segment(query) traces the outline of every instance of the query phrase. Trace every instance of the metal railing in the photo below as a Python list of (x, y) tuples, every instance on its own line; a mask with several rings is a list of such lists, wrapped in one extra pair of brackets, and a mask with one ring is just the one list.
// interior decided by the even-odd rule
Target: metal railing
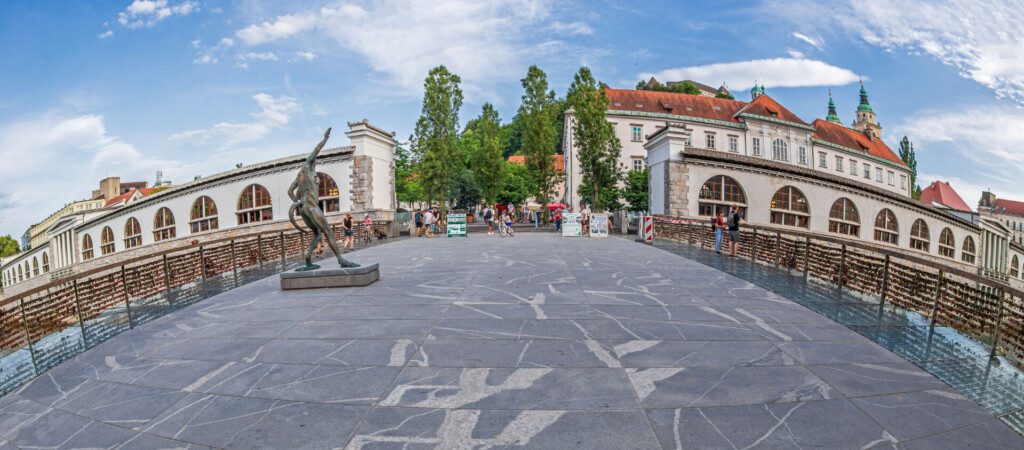
[[(887, 308), (919, 313), (933, 330), (937, 326), (949, 327), (989, 348), (989, 358), (1000, 354), (1020, 363), (1024, 358), (1024, 293), (1003, 282), (977, 274), (971, 266), (916, 254), (909, 250), (834, 236), (802, 231), (787, 227), (744, 225), (741, 229), (739, 256), (753, 262), (786, 270), (843, 291), (874, 299), (880, 316)], [(714, 246), (714, 233), (707, 219), (695, 219), (655, 216), (655, 235), (657, 239), (667, 239), (710, 248)]]
[[(211, 296), (299, 265), (311, 235), (307, 232), (273, 230), (222, 238), (134, 257), (85, 271), (23, 292), (0, 301), (0, 396), (60, 363), (122, 332)], [(339, 226), (333, 226), (334, 236), (339, 243), (343, 239)], [(328, 248), (324, 256), (332, 256)]]

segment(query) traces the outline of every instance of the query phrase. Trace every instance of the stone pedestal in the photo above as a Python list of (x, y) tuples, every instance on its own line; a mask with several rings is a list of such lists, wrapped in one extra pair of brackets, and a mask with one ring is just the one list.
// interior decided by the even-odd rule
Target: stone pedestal
[(379, 279), (379, 264), (373, 264), (351, 268), (341, 268), (319, 269), (307, 271), (288, 271), (280, 274), (280, 285), (282, 290), (313, 289), (366, 286)]

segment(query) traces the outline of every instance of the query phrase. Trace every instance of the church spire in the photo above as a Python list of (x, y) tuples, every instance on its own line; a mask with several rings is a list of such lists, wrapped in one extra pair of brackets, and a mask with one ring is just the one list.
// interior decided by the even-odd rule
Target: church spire
[(868, 95), (864, 86), (863, 79), (861, 79), (860, 84), (860, 102), (857, 111), (871, 112), (873, 113), (872, 107), (870, 105), (868, 99)]
[(852, 124), (852, 128), (864, 133), (871, 139), (881, 138), (881, 126), (877, 123), (876, 115), (868, 101), (868, 95), (861, 79), (860, 94), (860, 103), (856, 110), (856, 121)]
[(826, 117), (826, 121), (836, 123), (841, 125), (842, 123), (837, 113), (835, 104), (832, 97), (831, 90), (829, 90), (828, 114)]

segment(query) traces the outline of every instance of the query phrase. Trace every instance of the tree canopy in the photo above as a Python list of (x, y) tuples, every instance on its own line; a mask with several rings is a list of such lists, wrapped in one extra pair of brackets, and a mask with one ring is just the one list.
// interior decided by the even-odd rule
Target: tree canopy
[(917, 171), (917, 165), (916, 156), (913, 145), (909, 140), (907, 136), (904, 136), (900, 142), (899, 149), (899, 157), (906, 163), (910, 170), (910, 186), (912, 197), (915, 199), (920, 200), (922, 191), (921, 187), (916, 183)]
[[(618, 163), (622, 146), (615, 134), (613, 126), (605, 117), (610, 102), (604, 91), (592, 75), (589, 68), (581, 67), (575, 76), (567, 95), (568, 103), (575, 113), (575, 118), (572, 128), (583, 183), (586, 187), (586, 195), (597, 212), (618, 207), (618, 194), (615, 189), (622, 176)], [(602, 193), (606, 193), (609, 198), (607, 202), (603, 202)]]
[(8, 234), (4, 236), (0, 236), (0, 258), (14, 255), (20, 252), (20, 247), (18, 241)]
[(623, 196), (628, 204), (629, 210), (634, 211), (649, 211), (649, 197), (648, 193), (649, 173), (647, 168), (641, 171), (634, 170), (629, 172), (626, 178), (625, 187), (623, 191)]
[(466, 159), (466, 164), (478, 189), (479, 195), (485, 203), (491, 204), (495, 202), (503, 186), (502, 178), (505, 168), (506, 160), (503, 154), (504, 150), (502, 131), (499, 114), (490, 103), (484, 103), (480, 116), (469, 121), (460, 139)]
[[(555, 94), (549, 87), (546, 75), (538, 66), (534, 65), (528, 69), (527, 76), (521, 80), (524, 92), (518, 114), (521, 120), (522, 152), (525, 156), (526, 167), (535, 189), (534, 196), (542, 205), (548, 204), (554, 187), (560, 176), (556, 169), (554, 156), (558, 137), (556, 122), (558, 111)], [(547, 208), (542, 208), (544, 221), (547, 221)]]
[(431, 69), (424, 83), (425, 89), (421, 114), (417, 121), (413, 138), (413, 148), (419, 162), (416, 170), (427, 201), (441, 200), (441, 212), (443, 217), (447, 209), (446, 201), (459, 171), (451, 168), (461, 167), (460, 154), (457, 140), (458, 126), (458, 116), (463, 100), (463, 95), (460, 85), (461, 80), (459, 76), (450, 72), (445, 66), (441, 65)]

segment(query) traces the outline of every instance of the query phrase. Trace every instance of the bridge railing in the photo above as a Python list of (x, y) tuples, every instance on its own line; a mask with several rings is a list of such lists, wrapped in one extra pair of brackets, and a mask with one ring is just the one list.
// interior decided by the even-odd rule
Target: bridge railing
[[(877, 302), (880, 313), (887, 308), (915, 312), (925, 319), (930, 327), (948, 327), (989, 347), (989, 357), (1003, 355), (1019, 363), (1024, 360), (1024, 293), (1002, 281), (978, 275), (972, 266), (915, 254), (907, 250), (829, 235), (802, 231), (791, 228), (756, 225), (742, 225), (739, 255), (753, 262), (779, 268), (847, 292), (873, 299)], [(676, 218), (667, 216), (655, 216), (655, 237), (711, 248), (714, 244), (714, 233), (707, 219)]]
[[(266, 231), (221, 238), (138, 256), (88, 270), (23, 292), (0, 301), (0, 395), (10, 391), (52, 367), (122, 332), (213, 295), (298, 265), (311, 237), (310, 233), (290, 229)], [(337, 242), (343, 240), (340, 228), (335, 226), (333, 231)], [(324, 255), (332, 255), (328, 248)]]

